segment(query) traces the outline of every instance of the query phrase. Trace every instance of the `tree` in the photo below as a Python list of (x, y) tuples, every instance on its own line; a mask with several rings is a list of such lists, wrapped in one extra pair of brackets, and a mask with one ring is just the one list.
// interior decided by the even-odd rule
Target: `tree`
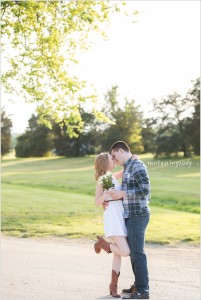
[(118, 140), (122, 140), (126, 142), (130, 147), (131, 151), (134, 153), (138, 153), (143, 151), (142, 138), (141, 132), (142, 130), (142, 113), (140, 110), (140, 106), (136, 106), (134, 100), (129, 100), (126, 98), (124, 99), (125, 101), (124, 107), (120, 108), (118, 100), (118, 86), (113, 86), (107, 93), (105, 96), (105, 100), (106, 104), (103, 111), (114, 123), (106, 126), (103, 130), (104, 139), (103, 144), (102, 150), (107, 151), (114, 142)]
[(10, 150), (11, 136), (12, 121), (11, 120), (6, 114), (5, 110), (3, 108), (1, 111), (1, 155), (3, 156), (8, 153), (9, 153)]
[(156, 135), (157, 131), (154, 127), (153, 129), (153, 121), (150, 119), (143, 119), (142, 126), (142, 142), (144, 149), (144, 151), (142, 152), (146, 153), (150, 152), (154, 154), (156, 151)]
[(187, 120), (188, 122), (186, 126), (186, 131), (187, 129), (189, 142), (192, 145), (194, 152), (196, 155), (200, 155), (200, 78), (199, 78), (194, 81), (193, 82), (193, 86), (189, 91), (188, 90), (187, 97), (192, 104), (193, 106), (193, 113), (192, 117)]
[(192, 153), (193, 149), (195, 154), (199, 154), (199, 149), (200, 141), (199, 136), (200, 132), (199, 128), (200, 122), (200, 84), (199, 80), (196, 80), (192, 89), (190, 89), (185, 98), (177, 93), (172, 94), (164, 97), (160, 100), (153, 99), (152, 102), (153, 107), (152, 112), (154, 115), (149, 121), (151, 122), (152, 128), (156, 133), (155, 143), (156, 143), (155, 151), (156, 157), (163, 154), (168, 155), (172, 153), (178, 153), (179, 151), (183, 152), (184, 157), (189, 157)]
[[(99, 34), (104, 34), (103, 23), (108, 23), (111, 12), (118, 12), (121, 3), (113, 3), (113, 1), (92, 1), (88, 0), (78, 1), (35, 1), (31, 0), (23, 1), (13, 1), (1, 1), (1, 25), (2, 49), (6, 54), (4, 58), (7, 62), (8, 67), (2, 76), (2, 82), (7, 91), (16, 93), (31, 102), (35, 101), (39, 103), (37, 110), (40, 122), (51, 128), (51, 119), (53, 119), (58, 123), (62, 121), (66, 124), (67, 133), (70, 137), (77, 136), (83, 127), (83, 121), (79, 112), (79, 105), (88, 102), (92, 105), (96, 97), (95, 95), (90, 95), (84, 96), (82, 91), (86, 86), (86, 82), (73, 75), (73, 70), (78, 62), (77, 55), (80, 49), (88, 49), (92, 40), (91, 32), (96, 32)], [(93, 110), (94, 115), (104, 120), (109, 121), (102, 114)]]
[(81, 156), (88, 154), (92, 154), (96, 153), (96, 149), (99, 142), (97, 138), (98, 132), (96, 128), (96, 124), (97, 120), (95, 118), (93, 114), (87, 113), (80, 107), (80, 114), (84, 123), (83, 131), (79, 135), (77, 138), (73, 137), (74, 138), (70, 138), (66, 133), (66, 129), (64, 124), (58, 124), (54, 123), (52, 129), (54, 137), (54, 150), (55, 154), (63, 156), (72, 156), (76, 157)]
[(177, 156), (177, 153), (181, 150), (180, 147), (180, 135), (178, 130), (178, 126), (173, 124), (170, 122), (171, 123), (167, 123), (166, 126), (162, 127), (162, 126), (158, 129), (155, 140), (156, 145), (155, 150), (155, 157), (157, 157), (161, 155), (169, 156), (171, 153), (175, 153)]
[(32, 116), (29, 120), (29, 125), (25, 133), (17, 137), (17, 144), (15, 148), (17, 157), (38, 157), (50, 155), (48, 154), (52, 152), (53, 146), (53, 136), (50, 129), (45, 126), (42, 124), (38, 124), (37, 119), (38, 121), (38, 116), (32, 115)]
[(84, 123), (83, 133), (82, 131), (76, 139), (75, 137), (71, 138), (67, 135), (66, 125), (62, 122), (58, 123), (51, 119), (52, 129), (47, 128), (44, 124), (38, 124), (39, 116), (32, 115), (32, 116), (29, 120), (29, 125), (25, 133), (17, 137), (16, 156), (21, 157), (41, 156), (45, 156), (50, 154), (55, 154), (61, 156), (72, 156), (76, 157), (78, 156), (82, 156), (86, 154), (94, 154), (96, 150), (95, 149), (95, 145), (97, 144), (96, 123), (97, 122), (94, 115), (87, 113), (80, 107), (80, 113)]

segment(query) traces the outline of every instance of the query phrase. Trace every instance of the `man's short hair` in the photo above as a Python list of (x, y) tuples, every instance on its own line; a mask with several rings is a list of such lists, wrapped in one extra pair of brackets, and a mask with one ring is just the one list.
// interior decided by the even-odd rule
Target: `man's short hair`
[(130, 152), (130, 149), (128, 145), (123, 141), (118, 141), (114, 143), (110, 148), (109, 153), (111, 153), (113, 149), (116, 153), (117, 150), (118, 152), (120, 148), (121, 149), (125, 151), (126, 152)]

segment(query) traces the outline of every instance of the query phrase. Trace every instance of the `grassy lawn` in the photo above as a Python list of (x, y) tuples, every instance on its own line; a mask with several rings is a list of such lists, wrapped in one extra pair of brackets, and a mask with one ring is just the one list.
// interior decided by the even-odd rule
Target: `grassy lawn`
[[(77, 237), (95, 238), (97, 234), (103, 235), (103, 226), (102, 217), (103, 213), (102, 208), (98, 208), (94, 206), (94, 198), (89, 195), (84, 195), (73, 193), (68, 193), (61, 191), (44, 190), (39, 188), (23, 187), (12, 185), (3, 184), (3, 199), (8, 199), (2, 202), (2, 232), (8, 235), (23, 237), (47, 237), (49, 236), (79, 238)], [(153, 207), (151, 207), (151, 219), (147, 234), (147, 241), (149, 242), (165, 244), (170, 243), (176, 243), (186, 241), (195, 244), (199, 244), (199, 215), (194, 213), (189, 213)]]
[[(39, 188), (85, 194), (94, 195), (95, 188), (95, 184), (93, 168), (94, 157), (78, 158), (64, 158), (55, 157), (51, 158), (32, 158), (24, 159), (2, 160), (2, 182), (21, 186), (37, 187)], [(191, 168), (186, 165), (177, 167), (169, 163), (178, 162), (182, 159), (173, 159), (169, 160), (165, 159), (155, 160), (149, 155), (141, 155), (140, 157), (147, 166), (151, 181), (152, 191), (152, 205), (179, 210), (200, 213), (199, 190), (199, 159), (190, 159), (192, 161)], [(188, 159), (182, 160), (182, 161), (187, 163)], [(162, 165), (166, 163), (170, 165)], [(116, 170), (120, 170), (119, 166)], [(154, 162), (158, 165), (153, 165)]]
[[(52, 157), (50, 158), (6, 159), (2, 160), (2, 231), (4, 234), (23, 237), (29, 237), (33, 236), (42, 237), (54, 236), (59, 237), (81, 237), (94, 238), (98, 234), (103, 234), (102, 216), (103, 212), (101, 208), (94, 207), (94, 196), (95, 185), (93, 167), (94, 157), (76, 158), (67, 158)], [(149, 155), (139, 156), (147, 165), (151, 181), (152, 191), (152, 199), (150, 203), (151, 209), (151, 219), (147, 234), (147, 241), (157, 243), (171, 243), (186, 242), (194, 244), (199, 243), (199, 167), (199, 159), (189, 159), (192, 161), (191, 166), (187, 165), (188, 160), (178, 159), (155, 160)], [(175, 166), (170, 163), (182, 160), (186, 165)]]

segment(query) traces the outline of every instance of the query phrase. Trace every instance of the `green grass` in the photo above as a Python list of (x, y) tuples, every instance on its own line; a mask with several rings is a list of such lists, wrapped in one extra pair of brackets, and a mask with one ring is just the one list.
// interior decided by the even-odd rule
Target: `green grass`
[[(152, 191), (153, 204), (157, 206), (171, 208), (171, 209), (187, 211), (191, 212), (200, 213), (200, 208), (199, 193), (200, 189), (199, 182), (200, 177), (199, 168), (199, 158), (195, 159), (187, 159), (181, 161), (188, 163), (187, 162), (190, 160), (192, 163), (190, 167), (185, 165), (184, 166), (176, 167), (170, 164), (173, 161), (178, 163), (181, 159), (175, 160), (172, 159), (168, 160), (166, 159), (160, 160), (160, 164), (155, 166), (148, 166), (151, 181)], [(170, 163), (167, 165), (161, 165), (166, 163)], [(149, 162), (153, 162), (155, 160), (149, 161)], [(157, 160), (154, 162), (157, 163)]]
[(89, 194), (93, 195), (95, 190), (95, 183), (93, 169), (93, 164), (94, 158), (89, 157), (83, 158), (71, 158), (69, 159), (57, 157), (45, 158), (18, 159), (3, 161), (2, 166), (3, 173), (2, 174), (2, 182), (23, 186), (36, 187), (40, 187), (44, 189), (51, 189), (59, 191), (74, 192), (76, 193)]
[(23, 187), (12, 185), (3, 184), (2, 203), (2, 231), (7, 234), (15, 236), (27, 237), (34, 236), (83, 237), (81, 236), (90, 237), (95, 236), (102, 225), (102, 208), (97, 208), (94, 204), (94, 198), (90, 196), (72, 193), (68, 193), (61, 191), (46, 190), (37, 188)]
[[(73, 193), (68, 193), (61, 191), (46, 190), (37, 188), (23, 187), (23, 189), (19, 186), (3, 184), (2, 219), (2, 232), (7, 235), (22, 237), (55, 237), (78, 238), (82, 237), (89, 238), (95, 238), (97, 234), (103, 235), (103, 222), (102, 220), (103, 212), (102, 208), (97, 208), (94, 204), (94, 198), (89, 195), (84, 195)], [(181, 212), (153, 207), (151, 209), (151, 220), (147, 232), (147, 242), (166, 244), (173, 244), (181, 242), (188, 242), (195, 245), (199, 244), (199, 215), (191, 213)]]
[[(52, 157), (50, 158), (33, 158), (23, 159), (3, 160), (2, 165), (2, 182), (12, 185), (26, 186), (75, 193), (94, 195), (95, 188), (95, 184), (93, 168), (94, 157), (78, 158), (67, 158)], [(152, 192), (151, 190), (152, 198), (151, 205), (178, 210), (200, 213), (199, 190), (199, 159), (190, 159), (192, 163), (191, 167), (185, 166), (176, 167), (170, 164), (171, 162), (178, 162), (182, 159), (160, 159), (159, 163), (150, 156), (152, 155), (141, 155), (140, 157), (145, 163), (147, 165), (151, 181)], [(166, 166), (162, 165), (166, 162), (170, 163)], [(153, 163), (158, 163), (158, 165), (153, 166)], [(184, 160), (181, 161), (188, 162), (188, 159)]]
[[(3, 159), (2, 164), (2, 232), (8, 235), (24, 237), (29, 237), (33, 236), (42, 237), (56, 236), (57, 237), (81, 237), (94, 238), (98, 234), (103, 234), (102, 209), (95, 206), (94, 201), (95, 184), (93, 167), (94, 157), (88, 157), (82, 158), (62, 158), (58, 157), (17, 159)], [(151, 181), (152, 191), (152, 198), (150, 204), (152, 213), (149, 227), (147, 233), (147, 241), (155, 243), (171, 243), (186, 242), (194, 244), (199, 244), (199, 212), (200, 208), (199, 199), (199, 158), (190, 159), (192, 163), (191, 167), (185, 166), (174, 167), (171, 163), (182, 160), (184, 162), (188, 162), (188, 160), (178, 159), (172, 159), (154, 160), (151, 155), (141, 155), (140, 157), (147, 165)]]

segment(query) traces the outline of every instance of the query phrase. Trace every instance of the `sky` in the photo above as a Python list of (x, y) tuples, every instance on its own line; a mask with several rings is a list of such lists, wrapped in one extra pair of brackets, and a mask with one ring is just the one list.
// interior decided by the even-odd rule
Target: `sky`
[[(93, 90), (97, 91), (100, 106), (103, 100), (104, 94), (114, 85), (119, 85), (119, 103), (126, 97), (129, 99), (135, 99), (136, 104), (140, 104), (145, 117), (149, 116), (150, 102), (153, 98), (159, 99), (175, 91), (184, 95), (192, 86), (192, 81), (200, 76), (200, 1), (195, 0), (185, 1), (136, 1), (127, 1), (127, 6), (130, 12), (138, 9), (139, 13), (131, 18), (122, 14), (111, 17), (111, 23), (107, 30), (107, 41), (100, 37), (93, 41), (93, 45), (90, 51), (80, 53), (79, 57), (80, 63), (76, 66), (75, 73), (81, 78), (86, 80)], [(9, 95), (9, 97), (2, 92), (2, 105), (10, 116), (13, 123), (12, 133), (20, 133), (24, 132), (28, 124), (28, 120), (36, 108), (36, 104), (25, 103), (22, 99), (13, 103), (9, 102), (8, 99), (14, 100), (14, 95)]]

